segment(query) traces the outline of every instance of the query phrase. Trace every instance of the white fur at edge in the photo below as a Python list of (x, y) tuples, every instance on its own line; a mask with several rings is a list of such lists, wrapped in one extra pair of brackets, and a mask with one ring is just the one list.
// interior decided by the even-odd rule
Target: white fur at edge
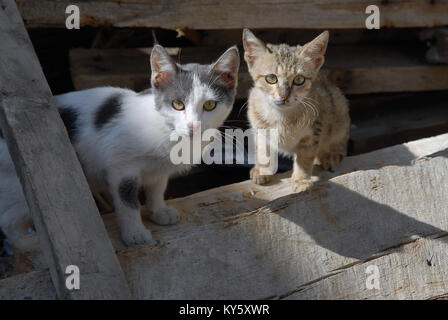
[[(169, 159), (171, 144), (168, 137), (172, 131), (166, 125), (163, 117), (154, 105), (154, 99), (152, 94), (140, 95), (131, 90), (109, 87), (104, 87), (64, 94), (54, 97), (60, 105), (67, 105), (79, 111), (78, 121), (83, 129), (77, 133), (75, 148), (91, 187), (98, 191), (106, 191), (106, 187), (101, 178), (103, 172), (107, 173), (110, 190), (118, 192), (118, 186), (124, 177), (140, 177), (150, 188), (150, 209), (156, 213), (154, 219), (158, 219), (161, 224), (173, 223), (178, 217), (178, 213), (174, 208), (166, 207), (163, 197), (168, 177), (180, 171), (187, 170), (188, 165), (174, 166)], [(0, 226), (10, 240), (14, 241), (27, 233), (23, 226), (30, 221), (28, 210), (23, 194), (4, 140), (0, 139)], [(180, 111), (175, 123), (175, 131), (181, 134), (188, 132), (187, 123), (193, 120), (202, 120), (204, 129), (219, 126), (226, 118), (231, 108), (216, 108), (214, 116), (209, 112), (204, 116), (202, 106), (206, 100), (214, 98), (206, 87), (195, 87), (193, 97), (186, 104), (187, 115), (182, 116)], [(112, 192), (116, 212), (121, 211), (117, 216), (125, 244), (152, 243), (151, 233), (142, 224), (140, 218), (135, 218), (136, 212), (132, 212), (119, 201), (115, 201), (117, 195)], [(123, 100), (120, 121), (112, 124), (108, 123), (104, 126), (114, 125), (113, 130), (97, 130), (94, 126), (94, 119), (97, 108), (107, 98), (119, 92)]]

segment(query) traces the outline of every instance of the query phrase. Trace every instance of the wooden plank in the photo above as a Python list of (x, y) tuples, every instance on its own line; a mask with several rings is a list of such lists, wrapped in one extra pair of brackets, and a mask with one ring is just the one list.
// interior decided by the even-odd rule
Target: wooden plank
[[(326, 276), (335, 270), (345, 268), (356, 262), (365, 260), (388, 248), (400, 245), (404, 240), (415, 234), (423, 236), (440, 233), (448, 229), (448, 218), (446, 214), (446, 199), (448, 195), (448, 186), (443, 182), (448, 174), (448, 152), (431, 160), (423, 160), (412, 166), (400, 167), (386, 167), (379, 170), (359, 171), (332, 179), (309, 193), (279, 198), (252, 212), (221, 219), (213, 223), (190, 229), (178, 230), (166, 237), (163, 246), (155, 248), (127, 249), (120, 251), (120, 260), (135, 295), (141, 298), (180, 298), (261, 299), (274, 296), (279, 297), (307, 283)], [(187, 275), (179, 270), (186, 270), (188, 265), (191, 271)], [(406, 269), (412, 278), (415, 271)], [(437, 279), (443, 280), (444, 276), (438, 275)], [(431, 252), (424, 252), (430, 257)]]
[[(215, 222), (220, 219), (255, 210), (278, 198), (292, 194), (289, 178), (291, 171), (275, 175), (272, 184), (264, 186), (256, 185), (248, 180), (211, 189), (184, 197), (168, 200), (167, 203), (176, 207), (181, 214), (181, 220), (177, 225), (169, 226), (160, 226), (153, 224), (143, 215), (145, 225), (152, 230), (155, 238), (164, 242), (165, 236), (180, 230)], [(382, 167), (396, 165), (404, 166), (411, 165), (416, 158), (422, 157), (448, 148), (448, 133), (435, 137), (422, 139), (378, 150), (368, 153), (345, 158), (336, 172), (321, 171), (318, 166), (314, 168), (314, 179), (327, 180), (344, 174), (361, 170), (376, 170)], [(15, 259), (16, 271), (29, 271), (42, 266), (41, 254), (36, 250), (37, 246), (32, 240), (35, 236), (29, 236), (16, 243), (15, 251), (24, 253), (20, 255), (23, 260)], [(106, 214), (102, 216), (115, 250), (127, 248), (122, 242), (119, 229), (115, 219), (115, 214)]]
[[(344, 300), (353, 299), (406, 300), (440, 299), (448, 293), (448, 247), (447, 234), (443, 233), (425, 238), (416, 237), (407, 244), (380, 253), (377, 258), (357, 264), (352, 267), (333, 274), (318, 281), (298, 287), (292, 292), (287, 294), (282, 298), (290, 300), (295, 299), (340, 299)], [(366, 283), (371, 273), (365, 274), (368, 266), (377, 266), (379, 273), (379, 289), (368, 289)]]
[[(200, 1), (171, 1), (157, 0), (149, 2), (145, 0), (98, 0), (100, 1), (78, 2), (81, 14), (81, 26), (153, 27), (158, 27), (170, 29), (186, 28), (193, 29), (234, 29), (246, 27), (251, 28), (299, 28), (306, 29), (345, 28), (364, 29), (366, 17), (365, 10), (368, 5), (377, 5), (380, 9), (381, 14), (380, 25), (384, 27), (428, 27), (448, 25), (448, 1), (444, 0), (433, 1), (411, 0), (405, 1), (395, 0), (389, 1), (373, 0), (368, 3), (362, 0), (347, 0), (342, 2), (335, 0), (285, 0), (280, 2), (272, 0), (260, 1), (256, 0)], [(74, 2), (66, 0), (43, 0), (39, 1), (17, 0), (18, 5), (25, 20), (30, 27), (65, 27), (65, 8)]]
[(40, 270), (26, 273), (0, 280), (0, 300), (24, 300), (28, 299), (37, 300), (53, 300), (58, 299), (48, 270)]
[[(197, 232), (212, 225), (230, 226), (229, 218), (241, 216), (241, 212), (250, 212), (264, 206), (269, 207), (269, 202), (292, 194), (288, 178), (291, 172), (283, 174), (277, 175), (273, 184), (266, 186), (253, 185), (250, 181), (246, 181), (209, 190), (182, 198), (169, 200), (168, 203), (177, 207), (183, 215), (181, 221), (178, 225), (167, 227), (162, 227), (150, 224), (146, 219), (145, 224), (153, 230), (154, 237), (164, 243), (170, 243), (173, 239)], [(412, 166), (416, 158), (436, 153), (441, 150), (448, 148), (448, 133), (437, 137), (424, 139), (380, 150), (366, 154), (346, 158), (337, 172), (332, 173), (328, 172), (322, 173), (320, 177), (324, 180), (350, 172), (362, 173), (362, 170), (377, 170), (386, 166)], [(103, 217), (110, 236), (122, 260), (131, 259), (138, 256), (144, 255), (148, 252), (162, 252), (164, 248), (127, 248), (120, 242), (120, 234), (113, 214), (103, 215)], [(20, 248), (15, 248), (16, 252), (24, 252), (21, 262), (16, 260), (22, 271), (45, 268), (42, 262), (41, 253), (35, 250), (36, 246), (32, 241), (33, 236), (24, 238), (19, 244)]]
[[(279, 197), (256, 210), (221, 219), (200, 226), (167, 232), (161, 246), (127, 248), (119, 251), (120, 260), (135, 297), (142, 299), (166, 299), (171, 298), (194, 299), (255, 299), (278, 298), (303, 298), (311, 299), (326, 298), (436, 298), (446, 295), (448, 288), (446, 273), (448, 217), (446, 213), (446, 199), (448, 195), (448, 185), (444, 182), (448, 173), (448, 149), (402, 166), (389, 166), (376, 170), (358, 171), (333, 178), (310, 192)], [(380, 269), (380, 284), (384, 290), (367, 291), (365, 267), (376, 263)], [(427, 258), (435, 264), (433, 268), (423, 268)]]
[[(14, 0), (0, 0), (0, 37), (2, 41), (0, 48), (0, 104), (0, 123), (36, 227), (40, 242), (51, 272), (51, 277), (59, 298), (75, 299), (130, 298), (130, 293), (127, 284), (102, 222), (79, 163), (60, 118), (45, 78), (23, 24)], [(65, 285), (65, 270), (68, 265), (78, 265), (81, 276), (81, 290), (68, 290)]]
[[(426, 62), (424, 50), (416, 48), (369, 46), (330, 46), (325, 64), (329, 77), (338, 84), (346, 94), (358, 94), (384, 92), (422, 91), (433, 90), (448, 90), (448, 65), (430, 65)], [(150, 86), (150, 73), (149, 62), (150, 47), (141, 49), (111, 49), (107, 50), (93, 49), (74, 49), (70, 51), (70, 66), (73, 83), (77, 90), (107, 85), (126, 87), (140, 91)], [(170, 48), (171, 54), (182, 63), (194, 62), (209, 63), (218, 58), (225, 48), (189, 47), (191, 48)], [(237, 97), (246, 99), (248, 91), (252, 84), (252, 80), (247, 70), (246, 62), (241, 61), (241, 69), (239, 75), (239, 83)]]

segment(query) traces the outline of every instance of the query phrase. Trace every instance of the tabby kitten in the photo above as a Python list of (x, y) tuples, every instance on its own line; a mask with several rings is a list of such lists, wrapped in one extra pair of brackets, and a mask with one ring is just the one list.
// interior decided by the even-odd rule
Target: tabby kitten
[[(278, 151), (294, 156), (293, 172), (291, 180), (294, 192), (301, 192), (312, 188), (313, 184), (311, 177), (314, 162), (319, 163), (325, 169), (335, 170), (345, 155), (349, 133), (350, 120), (348, 112), (348, 103), (340, 90), (323, 75), (319, 71), (323, 63), (329, 37), (329, 33), (325, 31), (309, 43), (296, 46), (265, 44), (260, 40), (248, 29), (244, 29), (243, 33), (244, 57), (255, 85), (250, 91), (248, 102), (248, 117), (253, 128), (258, 129), (266, 129), (270, 128), (278, 130)], [(256, 160), (256, 164), (250, 173), (251, 179), (258, 184), (264, 184), (270, 181), (271, 175), (265, 173), (266, 166)]]

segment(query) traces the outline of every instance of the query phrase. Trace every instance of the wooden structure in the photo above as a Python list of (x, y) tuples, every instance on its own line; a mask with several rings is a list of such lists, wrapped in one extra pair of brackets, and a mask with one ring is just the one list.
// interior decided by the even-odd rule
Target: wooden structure
[[(357, 299), (442, 298), (448, 295), (447, 215), (448, 135), (444, 135), (347, 158), (338, 172), (322, 174), (322, 180), (312, 192), (292, 194), (287, 173), (279, 175), (270, 186), (257, 186), (248, 181), (218, 188), (169, 201), (183, 213), (179, 225), (167, 227), (154, 226), (145, 221), (162, 245), (126, 248), (121, 241), (113, 213), (104, 215), (101, 220), (76, 157), (51, 98), (51, 94), (13, 0), (0, 0), (0, 121), (39, 234), (29, 236), (16, 243), (15, 269), (21, 274), (0, 281), (0, 299), (51, 299), (58, 298), (81, 299), (97, 298), (180, 299)], [(216, 30), (215, 37), (220, 29), (263, 28), (339, 29), (364, 27), (366, 3), (359, 0), (285, 1), (224, 1), (211, 6), (209, 1), (154, 1), (103, 0), (79, 3), (82, 26), (159, 27), (177, 30), (198, 45), (215, 45), (202, 57), (203, 47), (181, 48), (182, 62), (214, 59), (222, 51), (215, 42), (199, 37), (197, 29)], [(427, 64), (424, 51), (417, 48), (404, 52), (398, 47), (350, 47), (330, 48), (327, 67), (330, 77), (352, 94), (438, 90), (448, 90), (447, 66)], [(149, 83), (149, 70), (142, 70), (142, 65), (148, 65), (149, 47), (144, 49), (96, 50), (73, 49), (69, 55), (74, 86), (78, 89), (108, 84), (144, 89)], [(435, 27), (448, 25), (448, 1), (410, 1), (371, 1), (381, 8), (381, 27)], [(63, 27), (65, 23), (65, 8), (71, 1), (38, 1), (17, 0), (17, 5), (27, 27)], [(70, 291), (65, 288), (65, 267), (77, 264), (81, 272), (81, 290)], [(380, 271), (380, 290), (366, 288), (366, 267), (376, 265)], [(445, 110), (435, 114), (425, 127), (448, 131)], [(361, 128), (354, 128), (357, 139), (353, 144), (365, 152), (373, 137)], [(241, 75), (239, 97), (243, 98), (251, 82), (244, 66)], [(384, 136), (389, 128), (373, 123), (376, 137)], [(346, 59), (347, 49), (356, 55), (358, 59)], [(401, 122), (406, 131), (414, 122)], [(171, 54), (178, 55), (179, 48), (170, 48)]]
[[(50, 271), (53, 284), (59, 298), (83, 299), (108, 298), (130, 298), (129, 289), (103, 225), (89, 188), (56, 107), (52, 100), (52, 96), (23, 24), (22, 20), (13, 0), (0, 0), (0, 37), (2, 41), (0, 48), (0, 105), (0, 123), (25, 194)], [(85, 278), (82, 290), (68, 290), (65, 284), (66, 268), (71, 265), (78, 266)]]
[[(105, 25), (121, 27), (159, 27), (169, 29), (240, 29), (244, 27), (257, 28), (289, 28), (312, 29), (339, 28), (364, 28), (366, 15), (365, 10), (367, 5), (377, 5), (380, 9), (382, 17), (381, 22), (381, 27), (430, 27), (448, 25), (448, 4), (448, 0), (424, 1), (420, 0), (398, 1), (394, 0), (388, 1), (375, 0), (368, 3), (362, 0), (346, 0), (342, 2), (335, 0), (287, 0), (280, 3), (273, 1), (233, 0), (211, 3), (205, 0), (171, 1), (158, 0), (154, 1), (139, 0), (135, 1), (125, 0), (101, 0), (97, 1), (82, 2), (78, 4), (83, 13), (81, 17), (81, 24), (85, 26), (94, 26)], [(60, 15), (72, 1), (66, 0), (46, 0), (36, 1), (18, 0), (17, 2), (23, 17), (30, 26), (61, 27), (65, 22), (65, 17)]]
[[(182, 220), (177, 226), (159, 227), (143, 221), (154, 230), (154, 236), (163, 244), (156, 247), (143, 246), (128, 248), (123, 246), (113, 214), (104, 215), (104, 221), (115, 248), (134, 297), (141, 299), (379, 299), (417, 299), (440, 298), (448, 294), (447, 263), (447, 235), (448, 225), (446, 199), (448, 195), (448, 185), (444, 182), (448, 173), (448, 134), (346, 158), (338, 172), (321, 175), (322, 181), (315, 190), (302, 194), (292, 194), (288, 177), (290, 172), (279, 175), (271, 185), (263, 187), (254, 185), (248, 181), (209, 190), (183, 198), (169, 201), (182, 212)], [(36, 236), (30, 236), (17, 245), (22, 255), (16, 261), (23, 274), (0, 281), (0, 298), (14, 298), (21, 299), (25, 297), (50, 299), (55, 297), (41, 252), (36, 243)], [(377, 265), (380, 272), (380, 289), (369, 290), (365, 284), (368, 276), (365, 272), (369, 265)], [(425, 200), (431, 196), (431, 205)], [(14, 289), (18, 283), (21, 289)]]

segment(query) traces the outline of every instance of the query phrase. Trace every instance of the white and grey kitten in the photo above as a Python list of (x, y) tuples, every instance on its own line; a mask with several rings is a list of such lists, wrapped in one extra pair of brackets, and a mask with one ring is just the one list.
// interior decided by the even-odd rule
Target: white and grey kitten
[[(164, 195), (169, 176), (188, 169), (189, 165), (174, 165), (170, 160), (170, 151), (173, 144), (170, 140), (171, 133), (191, 138), (194, 131), (198, 129), (197, 122), (201, 123), (201, 131), (220, 127), (231, 111), (235, 98), (239, 65), (239, 53), (236, 47), (229, 48), (215, 63), (208, 65), (192, 64), (182, 65), (174, 63), (163, 47), (155, 45), (151, 54), (151, 79), (152, 89), (139, 93), (127, 89), (108, 87), (104, 87), (63, 94), (55, 97), (61, 114), (90, 186), (95, 191), (108, 193), (112, 197), (123, 241), (128, 245), (153, 243), (151, 232), (143, 225), (140, 214), (141, 199), (145, 198), (145, 202), (152, 221), (163, 226), (178, 222), (179, 213), (176, 209), (165, 204)], [(0, 227), (10, 241), (14, 241), (27, 233), (26, 226), (31, 220), (25, 200), (4, 140), (0, 138)]]

